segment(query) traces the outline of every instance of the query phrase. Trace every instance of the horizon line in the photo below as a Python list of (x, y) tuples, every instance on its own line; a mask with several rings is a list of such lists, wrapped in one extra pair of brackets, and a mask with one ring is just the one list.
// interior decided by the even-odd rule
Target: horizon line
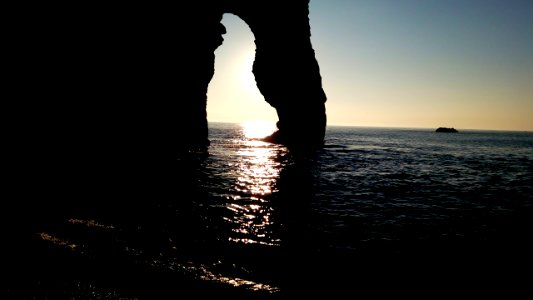
[[(494, 131), (517, 132), (533, 132), (533, 130), (519, 129), (497, 129), (475, 128), (463, 128), (451, 126), (424, 127), (416, 126), (391, 126), (369, 125), (357, 125), (335, 124), (327, 124), (326, 127), (348, 127), (371, 128), (396, 129), (423, 129), (434, 130), (440, 127), (454, 128), (460, 131)], [(263, 120), (248, 120), (246, 121), (237, 121), (233, 122), (227, 121), (208, 121), (208, 123), (214, 123), (235, 124), (240, 124), (248, 122), (261, 121), (272, 123), (276, 123), (271, 121)]]

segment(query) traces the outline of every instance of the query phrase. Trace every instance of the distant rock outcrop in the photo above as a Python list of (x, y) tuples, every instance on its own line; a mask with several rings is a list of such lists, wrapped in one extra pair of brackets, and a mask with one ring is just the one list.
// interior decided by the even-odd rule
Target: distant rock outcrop
[(457, 133), (458, 131), (458, 130), (452, 127), (451, 128), (449, 127), (440, 127), (436, 129), (436, 132), (453, 133)]

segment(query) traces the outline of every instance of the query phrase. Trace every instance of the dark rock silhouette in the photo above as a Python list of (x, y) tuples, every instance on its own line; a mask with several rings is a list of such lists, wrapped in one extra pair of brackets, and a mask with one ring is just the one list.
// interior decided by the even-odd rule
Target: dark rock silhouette
[[(90, 179), (135, 177), (139, 173), (174, 160), (181, 149), (202, 148), (209, 144), (206, 110), (207, 87), (214, 73), (214, 50), (222, 44), (225, 29), (220, 22), (224, 13), (233, 13), (244, 20), (253, 32), (257, 49), (253, 70), (259, 90), (279, 114), (279, 132), (268, 138), (269, 141), (311, 147), (322, 145), (326, 123), (325, 105), (326, 97), (321, 85), (321, 77), (310, 39), (308, 0), (283, 1), (279, 0), (203, 0), (164, 5), (140, 4), (73, 5), (67, 6), (46, 4), (12, 10), (17, 20), (6, 41), (10, 63), (6, 70), (10, 92), (5, 100), (16, 131), (10, 131), (17, 141), (11, 144), (20, 148), (15, 150), (31, 167), (43, 171), (51, 168), (61, 176), (75, 172), (87, 174), (106, 172)], [(74, 180), (74, 176), (67, 176), (67, 180)]]
[(442, 127), (440, 127), (436, 129), (436, 132), (452, 133), (456, 133), (459, 131), (454, 128)]
[(13, 92), (6, 102), (14, 105), (11, 115), (16, 120), (18, 136), (23, 137), (23, 150), (39, 164), (47, 164), (53, 161), (77, 161), (77, 166), (65, 164), (65, 168), (114, 169), (132, 168), (138, 170), (175, 159), (177, 151), (205, 148), (209, 143), (206, 111), (207, 89), (214, 72), (215, 49), (222, 44), (225, 30), (220, 21), (224, 13), (233, 13), (244, 20), (253, 32), (257, 49), (253, 70), (260, 91), (277, 112), (279, 117), (279, 131), (265, 140), (310, 148), (322, 145), (326, 123), (325, 104), (326, 96), (322, 88), (319, 68), (310, 39), (308, 0), (283, 1), (279, 0), (205, 0), (201, 1), (186, 1), (177, 5), (108, 4), (104, 6), (75, 6), (43, 5), (21, 10), (17, 29), (9, 49), (14, 66), (6, 71), (14, 81)]

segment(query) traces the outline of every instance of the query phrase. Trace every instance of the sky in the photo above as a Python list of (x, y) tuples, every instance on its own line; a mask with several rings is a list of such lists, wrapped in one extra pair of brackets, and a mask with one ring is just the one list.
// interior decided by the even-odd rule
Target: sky
[[(481, 129), (533, 131), (533, 0), (311, 0), (310, 7), (311, 40), (321, 72), (323, 88), (327, 95), (326, 110), (329, 125), (419, 128), (454, 127), (460, 129)], [(225, 14), (222, 21), (227, 30), (224, 43), (216, 51), (215, 73), (208, 90), (208, 118), (210, 122), (242, 122), (258, 120), (273, 122), (277, 120), (276, 112), (264, 99), (257, 89), (251, 71), (255, 48), (253, 35), (248, 26), (239, 18), (231, 14)]]

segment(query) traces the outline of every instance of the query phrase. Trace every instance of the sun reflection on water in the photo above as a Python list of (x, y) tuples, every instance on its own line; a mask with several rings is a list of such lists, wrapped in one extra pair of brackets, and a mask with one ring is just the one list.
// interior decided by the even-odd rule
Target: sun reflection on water
[(256, 243), (268, 245), (279, 245), (279, 239), (273, 234), (272, 227), (273, 223), (272, 216), (273, 210), (268, 197), (277, 191), (275, 186), (281, 170), (281, 163), (278, 158), (285, 151), (283, 147), (258, 140), (260, 138), (270, 134), (275, 130), (275, 125), (262, 122), (249, 122), (242, 125), (241, 145), (237, 151), (237, 162), (235, 166), (236, 180), (227, 207), (232, 213), (225, 220), (233, 224), (233, 234), (229, 239), (234, 242), (249, 243)]
[(275, 124), (269, 122), (263, 121), (250, 121), (241, 124), (243, 134), (245, 138), (251, 139), (255, 139), (262, 138), (269, 135), (274, 132), (276, 128)]

